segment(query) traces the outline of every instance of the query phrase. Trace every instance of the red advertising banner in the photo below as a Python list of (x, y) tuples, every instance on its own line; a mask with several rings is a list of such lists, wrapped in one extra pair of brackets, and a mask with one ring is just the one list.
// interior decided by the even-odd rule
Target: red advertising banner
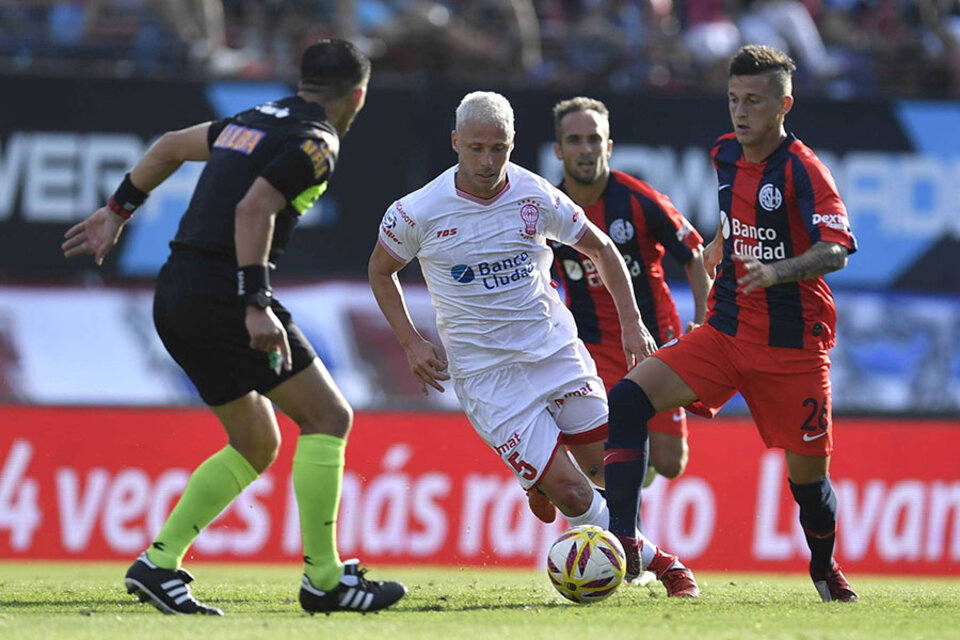
[[(216, 419), (207, 410), (0, 407), (0, 559), (128, 559), (147, 546), (181, 492), (192, 469), (227, 442)], [(418, 564), (540, 566), (550, 543), (564, 529), (561, 521), (545, 526), (528, 513), (525, 496), (507, 468), (479, 440), (461, 414), (358, 413), (349, 441), (338, 532), (342, 557), (358, 556), (371, 564)], [(838, 419), (831, 476), (841, 504), (837, 556), (850, 572), (960, 575), (960, 422)], [(672, 482), (659, 479), (644, 493), (644, 526), (648, 535), (696, 569), (741, 571), (804, 571), (809, 557), (787, 484), (782, 451), (765, 449), (748, 419), (703, 421), (695, 418), (691, 426), (691, 460), (685, 476)], [(250, 487), (197, 540), (188, 557), (205, 560), (299, 561), (300, 555), (299, 521), (289, 472), (298, 430), (281, 418), (284, 441), (278, 461)]]

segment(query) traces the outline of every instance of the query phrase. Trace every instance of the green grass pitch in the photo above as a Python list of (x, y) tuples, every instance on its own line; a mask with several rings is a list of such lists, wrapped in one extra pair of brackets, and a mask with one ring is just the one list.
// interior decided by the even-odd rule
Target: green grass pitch
[(0, 561), (0, 639), (164, 638), (197, 638), (201, 640), (252, 638), (377, 638), (385, 640), (436, 638), (591, 639), (642, 638), (697, 640), (701, 638), (880, 639), (927, 639), (960, 638), (960, 580), (848, 576), (862, 598), (858, 605), (820, 604), (811, 582), (804, 576), (697, 573), (704, 595), (694, 601), (667, 599), (659, 582), (645, 587), (623, 586), (607, 600), (590, 606), (568, 603), (552, 590), (544, 572), (473, 569), (376, 567), (369, 577), (399, 579), (407, 584), (410, 594), (393, 609), (376, 614), (304, 615), (296, 600), (300, 574), (297, 566), (193, 564), (188, 567), (198, 580), (193, 584), (196, 596), (225, 610), (226, 618), (166, 617), (126, 593), (121, 582), (127, 565), (112, 563), (29, 563)]

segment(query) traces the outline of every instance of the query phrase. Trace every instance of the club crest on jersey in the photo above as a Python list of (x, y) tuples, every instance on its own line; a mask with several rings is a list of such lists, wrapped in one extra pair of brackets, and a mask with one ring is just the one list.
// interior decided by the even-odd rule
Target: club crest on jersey
[(775, 185), (769, 183), (764, 185), (760, 190), (758, 200), (762, 208), (769, 212), (777, 210), (782, 205), (782, 195), (780, 191)]
[(527, 236), (535, 236), (537, 232), (537, 225), (540, 214), (540, 209), (535, 203), (527, 201), (528, 202), (521, 202), (520, 215), (524, 225), (524, 229), (520, 232)]
[(623, 244), (631, 240), (635, 234), (635, 229), (633, 225), (630, 221), (623, 219), (616, 219), (609, 225), (609, 234), (616, 244)]

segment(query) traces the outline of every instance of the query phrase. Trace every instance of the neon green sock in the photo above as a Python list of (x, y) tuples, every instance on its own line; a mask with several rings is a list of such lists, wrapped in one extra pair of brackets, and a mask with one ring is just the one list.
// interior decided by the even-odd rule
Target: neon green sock
[(240, 494), (243, 489), (257, 478), (258, 474), (249, 462), (233, 446), (227, 446), (203, 462), (192, 474), (180, 499), (147, 552), (149, 560), (161, 568), (178, 569), (187, 550), (201, 530), (209, 524)]
[(337, 549), (336, 526), (345, 458), (345, 439), (325, 434), (300, 435), (294, 457), (292, 470), (295, 492), (299, 510), (306, 574), (314, 586), (322, 590), (330, 590), (338, 584), (342, 573), (342, 566)]

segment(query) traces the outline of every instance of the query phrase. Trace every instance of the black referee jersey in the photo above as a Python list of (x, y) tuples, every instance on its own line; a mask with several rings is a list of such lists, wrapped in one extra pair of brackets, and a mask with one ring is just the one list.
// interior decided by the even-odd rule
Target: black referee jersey
[(339, 138), (335, 128), (328, 122), (323, 106), (295, 96), (261, 105), (213, 123), (209, 132), (210, 155), (171, 246), (172, 251), (190, 251), (235, 258), (235, 208), (257, 178), (262, 177), (287, 198), (287, 205), (277, 214), (269, 258), (273, 263), (281, 255), (299, 218), (322, 194), (334, 169), (339, 149)]

